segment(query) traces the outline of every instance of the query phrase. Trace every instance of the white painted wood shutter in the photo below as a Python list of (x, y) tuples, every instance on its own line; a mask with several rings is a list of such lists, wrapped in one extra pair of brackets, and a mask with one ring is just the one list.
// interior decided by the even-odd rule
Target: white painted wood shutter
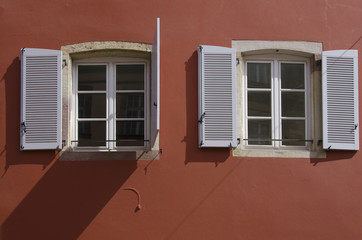
[(160, 19), (157, 17), (156, 28), (152, 47), (151, 60), (151, 137), (150, 141), (151, 147), (155, 147), (154, 146), (160, 127), (160, 89)]
[(236, 130), (236, 53), (235, 49), (221, 47), (200, 45), (198, 52), (198, 71), (199, 75), (198, 79), (199, 89), (199, 147), (237, 147)]
[(62, 58), (61, 51), (55, 50), (23, 48), (21, 52), (21, 101), (20, 128), (20, 146), (21, 150), (61, 149), (61, 144), (61, 76)]
[(358, 50), (336, 50), (334, 51), (326, 51), (322, 53), (322, 86), (323, 92), (322, 96), (323, 100), (323, 149), (329, 149), (352, 150), (359, 150), (359, 144), (358, 93)]

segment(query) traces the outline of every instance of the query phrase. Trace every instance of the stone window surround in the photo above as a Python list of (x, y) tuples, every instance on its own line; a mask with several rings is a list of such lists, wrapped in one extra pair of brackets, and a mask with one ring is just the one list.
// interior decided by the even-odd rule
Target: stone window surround
[[(322, 138), (322, 124), (321, 77), (321, 65), (317, 62), (321, 59), (322, 51), (322, 43), (315, 42), (295, 41), (274, 41), (232, 40), (232, 48), (236, 49), (237, 56), (240, 60), (240, 64), (237, 65), (237, 120), (238, 136), (241, 140), (239, 145), (233, 151), (233, 156), (248, 157), (270, 157), (293, 158), (326, 158), (326, 151), (322, 149), (322, 145), (318, 143)], [(282, 54), (306, 57), (310, 59), (311, 67), (310, 65), (311, 107), (311, 139), (314, 140), (310, 150), (291, 150), (269, 149), (246, 149), (242, 140), (244, 135), (243, 130), (243, 102), (244, 96), (243, 85), (243, 57), (248, 55), (265, 54), (278, 54), (278, 53)]]
[(104, 152), (94, 151), (76, 151), (71, 148), (72, 131), (74, 123), (71, 112), (72, 96), (73, 61), (76, 60), (89, 58), (108, 57), (127, 57), (149, 59), (151, 58), (152, 44), (114, 41), (105, 41), (101, 42), (90, 42), (61, 46), (63, 63), (62, 70), (62, 139), (66, 139), (60, 158), (62, 160), (148, 160), (159, 159), (160, 150), (159, 149), (159, 135), (157, 138), (154, 147), (148, 151), (137, 150), (133, 151), (121, 150), (123, 151), (108, 151)]

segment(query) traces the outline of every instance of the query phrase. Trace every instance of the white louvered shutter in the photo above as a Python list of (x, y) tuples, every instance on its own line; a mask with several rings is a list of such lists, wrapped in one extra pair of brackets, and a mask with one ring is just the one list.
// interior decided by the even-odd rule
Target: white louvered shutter
[(153, 147), (159, 131), (160, 111), (160, 20), (161, 19), (157, 18), (156, 27), (152, 48), (151, 59), (151, 137), (150, 141), (151, 147)]
[(323, 149), (329, 149), (352, 150), (359, 150), (359, 136), (358, 103), (358, 50), (336, 50), (334, 51), (326, 51), (322, 53), (322, 66), (323, 110)]
[(237, 147), (236, 130), (236, 53), (235, 49), (221, 47), (200, 45), (198, 53), (199, 91), (199, 147)]
[(25, 48), (21, 52), (21, 113), (20, 146), (21, 150), (26, 150), (61, 149), (61, 61), (61, 51), (53, 50)]

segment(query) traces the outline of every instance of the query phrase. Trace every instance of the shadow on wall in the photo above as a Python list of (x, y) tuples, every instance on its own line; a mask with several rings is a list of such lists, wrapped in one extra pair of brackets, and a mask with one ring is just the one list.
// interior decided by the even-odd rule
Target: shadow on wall
[(124, 183), (135, 170), (137, 166), (137, 161), (105, 161), (57, 161), (23, 200), (5, 221), (2, 226), (0, 239), (77, 239), (80, 235), (105, 206)]
[(214, 162), (216, 167), (220, 163), (225, 162), (227, 158), (231, 155), (231, 150), (228, 148), (199, 148), (198, 137), (198, 70), (198, 55), (195, 50), (186, 63), (185, 61), (186, 81), (186, 127), (186, 131), (187, 135), (180, 141), (186, 143), (185, 165), (191, 162)]
[(319, 163), (327, 162), (332, 161), (341, 160), (345, 160), (354, 158), (357, 152), (355, 151), (348, 151), (342, 150), (344, 151), (338, 150), (329, 150), (331, 151), (327, 151), (327, 157), (325, 158), (311, 158), (310, 162), (315, 166)]
[(20, 60), (17, 56), (12, 62), (8, 68), (2, 79), (5, 83), (6, 100), (6, 119), (5, 117), (6, 125), (5, 127), (6, 131), (5, 140), (6, 141), (4, 149), (1, 150), (1, 158), (3, 162), (0, 163), (1, 168), (0, 171), (0, 177), (3, 177), (10, 166), (20, 164), (38, 164), (43, 165), (43, 169), (52, 162), (56, 156), (57, 151), (31, 151), (21, 152), (20, 149)]

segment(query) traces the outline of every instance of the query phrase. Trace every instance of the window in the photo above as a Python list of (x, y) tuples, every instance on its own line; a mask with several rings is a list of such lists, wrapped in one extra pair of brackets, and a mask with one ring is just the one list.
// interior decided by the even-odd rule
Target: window
[(306, 149), (310, 147), (309, 102), (310, 97), (309, 84), (309, 59), (305, 58), (286, 55), (258, 55), (254, 56), (245, 57), (244, 64), (244, 73), (243, 78), (245, 89), (245, 99), (244, 112), (245, 119), (244, 144), (249, 147), (285, 149)]
[(233, 154), (237, 156), (254, 157), (326, 157), (326, 152), (322, 149), (359, 150), (358, 91), (358, 50), (335, 50), (322, 52), (322, 44), (315, 42), (289, 41), (266, 41), (232, 40), (232, 48), (214, 46), (200, 45), (198, 53), (199, 121), (199, 147), (224, 147), (234, 148)]
[[(90, 148), (113, 150), (132, 150), (125, 154), (102, 154), (104, 159), (155, 159), (158, 155), (158, 145), (160, 110), (160, 19), (157, 18), (153, 44), (114, 41), (90, 42), (62, 46), (60, 50), (25, 48), (21, 49), (21, 81), (20, 150), (37, 150), (54, 149), (63, 150), (61, 157), (71, 150), (75, 144), (76, 148)], [(69, 159), (97, 159), (85, 155), (67, 154), (72, 155)]]
[(265, 41), (243, 40), (232, 40), (232, 48), (236, 50), (236, 56), (240, 63), (236, 65), (237, 131), (240, 142), (233, 152), (233, 156), (254, 157), (319, 158), (324, 158), (326, 154), (322, 147), (321, 140), (323, 140), (322, 131), (322, 74), (320, 61), (322, 56), (322, 44), (315, 42), (291, 41)]
[(124, 149), (147, 149), (150, 129), (149, 122), (149, 77), (150, 79), (149, 61), (135, 58), (101, 58), (97, 59), (75, 61), (73, 74), (74, 102), (74, 116), (75, 124), (72, 143), (72, 147), (76, 147), (84, 149), (105, 149), (109, 150)]

